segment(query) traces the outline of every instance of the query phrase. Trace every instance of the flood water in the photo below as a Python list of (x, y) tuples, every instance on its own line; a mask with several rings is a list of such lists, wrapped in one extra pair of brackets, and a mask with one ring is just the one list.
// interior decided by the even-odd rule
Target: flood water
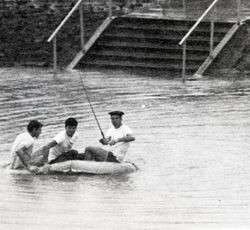
[(184, 83), (179, 79), (172, 80), (161, 77), (146, 76), (142, 74), (130, 74), (122, 72), (101, 72), (95, 71), (52, 74), (51, 70), (35, 69), (1, 68), (0, 73), (0, 122), (1, 126), (0, 145), (0, 165), (9, 161), (11, 145), (17, 134), (24, 131), (28, 122), (32, 119), (37, 119), (44, 124), (43, 131), (35, 146), (37, 148), (51, 140), (57, 133), (64, 129), (64, 120), (70, 116), (76, 117), (80, 123), (78, 129), (80, 136), (75, 146), (81, 153), (87, 145), (96, 145), (101, 136), (90, 109), (80, 81), (80, 75), (86, 87), (92, 104), (103, 130), (107, 130), (110, 125), (109, 111), (119, 109), (125, 112), (123, 122), (132, 128), (136, 139), (129, 148), (128, 158), (133, 161), (140, 167), (139, 171), (125, 175), (102, 176), (92, 175), (28, 175), (8, 174), (1, 168), (0, 175), (0, 229), (45, 229), (135, 230), (192, 229), (250, 229), (250, 79), (250, 75), (245, 74), (239, 78), (233, 74), (228, 78), (206, 78)]

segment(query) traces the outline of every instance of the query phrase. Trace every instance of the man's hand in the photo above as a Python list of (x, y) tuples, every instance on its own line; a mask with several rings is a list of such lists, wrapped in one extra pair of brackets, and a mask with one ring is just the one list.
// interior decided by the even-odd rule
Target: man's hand
[(100, 143), (104, 145), (107, 145), (108, 144), (108, 140), (104, 138), (103, 138), (99, 140)]
[(34, 173), (38, 173), (39, 171), (39, 167), (35, 166), (28, 166), (27, 168), (30, 172)]
[(117, 142), (118, 141), (112, 140), (108, 143), (112, 146), (115, 145)]
[(43, 167), (43, 173), (45, 174), (49, 174), (50, 172), (50, 167), (52, 167), (48, 164), (45, 164)]

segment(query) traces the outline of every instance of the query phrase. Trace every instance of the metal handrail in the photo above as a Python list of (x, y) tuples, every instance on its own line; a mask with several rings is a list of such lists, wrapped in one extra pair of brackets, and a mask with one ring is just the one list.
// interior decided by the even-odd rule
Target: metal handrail
[[(192, 27), (186, 34), (179, 43), (183, 48), (183, 52), (182, 71), (182, 77), (183, 81), (185, 81), (186, 73), (186, 58), (187, 40), (192, 33), (197, 27), (200, 23), (207, 15), (213, 8), (214, 11), (214, 7), (219, 0), (214, 0), (211, 4), (196, 22)], [(210, 38), (210, 54), (209, 56), (212, 60), (213, 58), (214, 46), (214, 15), (211, 15), (211, 19)], [(241, 0), (237, 0), (237, 24), (240, 24), (241, 16)], [(214, 12), (215, 11), (211, 12), (214, 13)]]
[(202, 15), (196, 22), (192, 27), (183, 38), (179, 43), (179, 45), (183, 45), (183, 44), (188, 38), (191, 34), (196, 28), (200, 23), (207, 15), (219, 0), (214, 0), (214, 1), (207, 9)]
[(74, 12), (78, 7), (82, 1), (83, 0), (79, 0), (67, 15), (56, 29), (52, 34), (47, 41), (50, 42), (51, 42), (51, 41), (56, 35), (62, 27)]
[[(53, 55), (54, 69), (55, 73), (57, 69), (57, 34), (63, 26), (71, 16), (76, 10), (79, 6), (80, 18), (80, 37), (82, 51), (84, 48), (84, 33), (83, 10), (83, 2), (82, 0), (78, 0), (78, 1), (70, 11), (60, 24), (51, 35), (47, 41), (50, 42), (53, 40)], [(109, 18), (112, 18), (112, 0), (109, 0)]]

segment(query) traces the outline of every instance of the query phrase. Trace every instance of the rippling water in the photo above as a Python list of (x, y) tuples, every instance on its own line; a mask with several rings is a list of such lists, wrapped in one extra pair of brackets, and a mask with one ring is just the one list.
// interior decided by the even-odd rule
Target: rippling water
[(106, 130), (110, 124), (108, 111), (121, 108), (125, 113), (124, 122), (132, 128), (137, 140), (132, 143), (128, 157), (139, 165), (140, 171), (131, 174), (114, 176), (72, 175), (10, 175), (1, 170), (0, 185), (0, 229), (122, 229), (126, 230), (165, 229), (234, 229), (250, 227), (250, 108), (250, 75), (238, 77), (233, 74), (228, 78), (213, 79), (207, 78), (196, 81), (189, 81), (184, 84), (179, 80), (169, 80), (141, 74), (128, 74), (121, 72), (85, 72), (61, 73), (54, 76), (49, 70), (39, 69), (27, 69), (7, 68), (0, 70), (0, 122), (1, 126), (0, 145), (0, 164), (8, 162), (11, 145), (16, 135), (24, 130), (29, 120), (38, 119), (45, 125), (42, 133), (35, 146), (37, 148), (51, 140), (55, 134), (64, 129), (63, 121), (70, 116), (75, 116), (79, 121), (80, 138), (75, 147), (81, 151), (88, 145), (97, 144), (100, 134), (84, 94), (80, 79), (82, 77), (102, 128)]

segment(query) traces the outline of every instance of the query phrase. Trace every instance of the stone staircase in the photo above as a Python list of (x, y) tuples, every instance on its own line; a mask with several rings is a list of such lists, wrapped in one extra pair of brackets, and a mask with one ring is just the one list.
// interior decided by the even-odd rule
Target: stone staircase
[[(182, 68), (182, 48), (178, 44), (179, 42), (196, 21), (143, 18), (129, 17), (120, 17), (114, 19), (89, 50), (81, 59), (76, 67), (79, 68), (100, 68), (123, 69), (137, 69), (180, 73)], [(210, 29), (210, 22), (202, 22), (187, 41), (187, 55), (186, 68), (187, 74), (193, 75), (206, 59), (209, 55)], [(215, 22), (214, 47), (220, 42), (234, 24), (230, 22)]]

